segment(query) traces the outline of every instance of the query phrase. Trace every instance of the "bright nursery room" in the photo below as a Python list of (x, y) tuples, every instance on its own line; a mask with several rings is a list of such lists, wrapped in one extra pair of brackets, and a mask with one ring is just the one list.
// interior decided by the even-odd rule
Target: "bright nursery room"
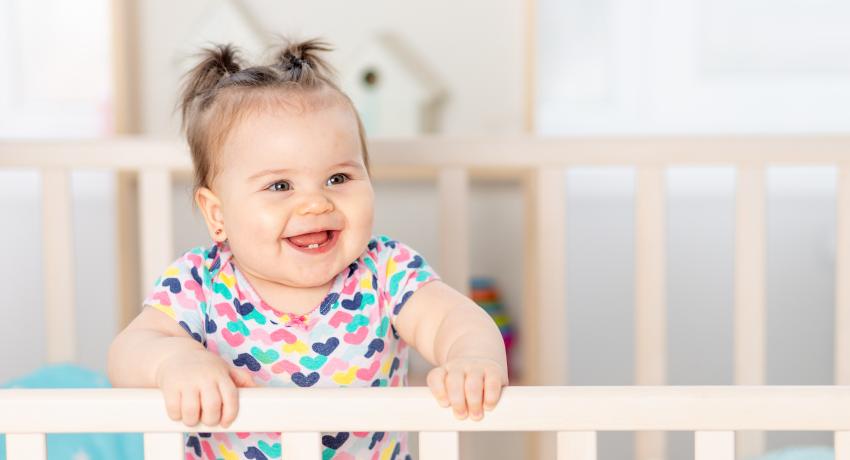
[(476, 0), (468, 1), (120, 0), (2, 0), (0, 9), (0, 249), (4, 284), (0, 320), (0, 460), (156, 460), (233, 459), (330, 460), (850, 460), (850, 59), (850, 3), (837, 0)]

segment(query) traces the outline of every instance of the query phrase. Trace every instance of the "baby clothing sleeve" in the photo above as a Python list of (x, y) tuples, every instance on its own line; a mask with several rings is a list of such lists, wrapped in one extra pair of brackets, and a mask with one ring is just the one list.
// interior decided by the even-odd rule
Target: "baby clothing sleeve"
[(193, 339), (206, 346), (206, 298), (202, 276), (204, 272), (204, 253), (203, 248), (195, 248), (182, 255), (169, 265), (165, 271), (156, 281), (152, 290), (142, 303), (166, 314), (176, 321)]
[(394, 240), (382, 234), (376, 241), (379, 246), (379, 269), (384, 275), (385, 282), (384, 289), (389, 298), (387, 307), (391, 322), (395, 323), (396, 318), (408, 300), (419, 287), (431, 281), (441, 279), (420, 253), (400, 241)]

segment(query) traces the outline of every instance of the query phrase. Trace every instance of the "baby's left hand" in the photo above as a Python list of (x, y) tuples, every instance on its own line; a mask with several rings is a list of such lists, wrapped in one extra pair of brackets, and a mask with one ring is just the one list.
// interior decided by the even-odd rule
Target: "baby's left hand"
[(479, 420), (483, 419), (482, 402), (484, 409), (489, 411), (494, 408), (499, 399), (502, 387), (508, 385), (508, 379), (507, 372), (503, 365), (494, 360), (487, 358), (458, 358), (446, 362), (441, 366), (436, 367), (429, 372), (426, 379), (429, 387), (439, 403), (443, 407), (452, 406), (455, 417), (462, 420), (469, 414), (472, 420)]

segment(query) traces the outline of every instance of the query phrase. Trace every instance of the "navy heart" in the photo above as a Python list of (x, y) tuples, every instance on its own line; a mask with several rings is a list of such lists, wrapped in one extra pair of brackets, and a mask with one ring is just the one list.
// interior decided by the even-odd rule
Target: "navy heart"
[(394, 307), (393, 312), (394, 315), (398, 315), (401, 309), (413, 293), (413, 291), (407, 291), (403, 296), (400, 302)]
[(380, 379), (376, 379), (371, 383), (371, 387), (379, 387), (381, 382), (380, 383)]
[(377, 244), (378, 244), (376, 240), (371, 240), (368, 245), (368, 249), (371, 250), (373, 250), (377, 248)]
[(211, 271), (209, 272), (214, 272), (219, 268), (220, 264), (221, 258), (216, 258), (209, 270)]
[(329, 356), (335, 349), (339, 344), (339, 339), (335, 337), (331, 337), (324, 343), (314, 343), (312, 346), (313, 351), (320, 354), (325, 356)]
[(322, 303), (320, 307), (320, 314), (324, 315), (329, 312), (333, 304), (337, 301), (339, 297), (339, 293), (331, 293), (326, 296)]
[(379, 338), (374, 338), (368, 346), (368, 352), (364, 356), (369, 359), (375, 352), (381, 352), (384, 348), (384, 344), (383, 340)]
[(263, 460), (268, 460), (268, 457), (261, 451), (255, 447), (252, 446), (245, 450), (244, 454), (246, 458), (250, 459)]
[(384, 244), (386, 247), (395, 248), (396, 246), (396, 241), (392, 240), (387, 240), (389, 241), (385, 241)]
[(356, 271), (358, 267), (358, 265), (356, 261), (355, 261), (348, 266), (349, 272), (347, 276), (347, 278), (350, 278)]
[(400, 363), (398, 358), (396, 357), (395, 357), (392, 362), (389, 374), (390, 379), (392, 377), (395, 370), (398, 369)]
[(389, 460), (395, 460), (395, 458), (399, 455), (400, 451), (400, 443), (396, 443), (395, 447), (391, 456), (391, 459)]
[(327, 447), (336, 450), (347, 440), (349, 436), (349, 432), (339, 432), (336, 436), (326, 435), (322, 436), (322, 444)]
[(293, 382), (302, 387), (309, 387), (316, 383), (319, 379), (319, 372), (312, 372), (306, 376), (302, 372), (297, 372), (292, 374), (291, 378)]
[(245, 316), (249, 315), (254, 309), (253, 305), (249, 302), (241, 303), (238, 298), (234, 298), (234, 305), (241, 316)]
[(416, 255), (412, 261), (406, 266), (409, 268), (418, 268), (422, 266), (423, 264), (423, 259), (418, 255)]
[(199, 432), (198, 435), (199, 436), (203, 438), (210, 438), (212, 435), (212, 433), (206, 432)]
[(370, 450), (374, 448), (378, 441), (382, 440), (384, 436), (384, 432), (376, 432), (374, 433), (373, 433), (369, 447)]
[(176, 278), (165, 278), (161, 283), (162, 286), (169, 287), (170, 292), (176, 294), (181, 292), (181, 288), (180, 281)]
[(217, 328), (217, 326), (215, 322), (208, 316), (206, 316), (205, 319), (205, 329), (207, 334), (210, 334), (216, 332)]
[(192, 267), (191, 272), (193, 278), (198, 284), (202, 286), (203, 282), (197, 271), (197, 267)]
[(255, 372), (260, 370), (261, 366), (259, 362), (251, 355), (247, 353), (240, 353), (237, 358), (232, 361), (237, 366), (246, 366), (250, 370)]
[(342, 300), (342, 306), (346, 309), (351, 310), (355, 310), (359, 309), (362, 301), (362, 295), (359, 291), (352, 300)]
[(377, 278), (373, 273), (372, 280), (372, 288), (376, 290), (377, 290), (378, 286), (378, 282)]
[(200, 441), (198, 437), (193, 436), (189, 436), (186, 445), (188, 447), (192, 447), (194, 451), (196, 456), (200, 456), (201, 454), (201, 450)]
[(187, 323), (183, 321), (180, 321), (179, 324), (193, 339), (200, 343), (204, 343), (203, 342), (201, 335), (197, 333), (191, 331), (191, 330)]
[(391, 330), (394, 338), (396, 339), (400, 339), (400, 337), (397, 332), (394, 326), (391, 326)]
[(217, 253), (218, 249), (218, 245), (214, 245), (207, 254), (207, 258), (209, 258), (211, 259), (215, 257)]

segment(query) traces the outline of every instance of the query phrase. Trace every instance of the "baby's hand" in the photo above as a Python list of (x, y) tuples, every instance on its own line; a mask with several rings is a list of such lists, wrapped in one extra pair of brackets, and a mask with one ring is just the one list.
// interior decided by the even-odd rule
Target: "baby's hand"
[(255, 386), (249, 372), (243, 369), (231, 367), (220, 357), (206, 350), (198, 349), (178, 352), (161, 363), (157, 370), (156, 381), (158, 386), (163, 391), (167, 412), (170, 418), (176, 421), (181, 421), (188, 426), (194, 426), (200, 421), (209, 426), (213, 426), (221, 422), (222, 428), (227, 428), (234, 420), (238, 412), (238, 396), (237, 387), (251, 387)]
[(472, 420), (481, 420), (483, 416), (482, 405), (483, 400), (483, 408), (489, 411), (494, 408), (499, 399), (502, 387), (508, 384), (507, 370), (501, 364), (494, 360), (486, 358), (458, 358), (446, 362), (442, 366), (436, 367), (427, 374), (427, 383), (438, 402), (443, 407), (452, 406), (455, 417), (464, 420), (469, 412)]

